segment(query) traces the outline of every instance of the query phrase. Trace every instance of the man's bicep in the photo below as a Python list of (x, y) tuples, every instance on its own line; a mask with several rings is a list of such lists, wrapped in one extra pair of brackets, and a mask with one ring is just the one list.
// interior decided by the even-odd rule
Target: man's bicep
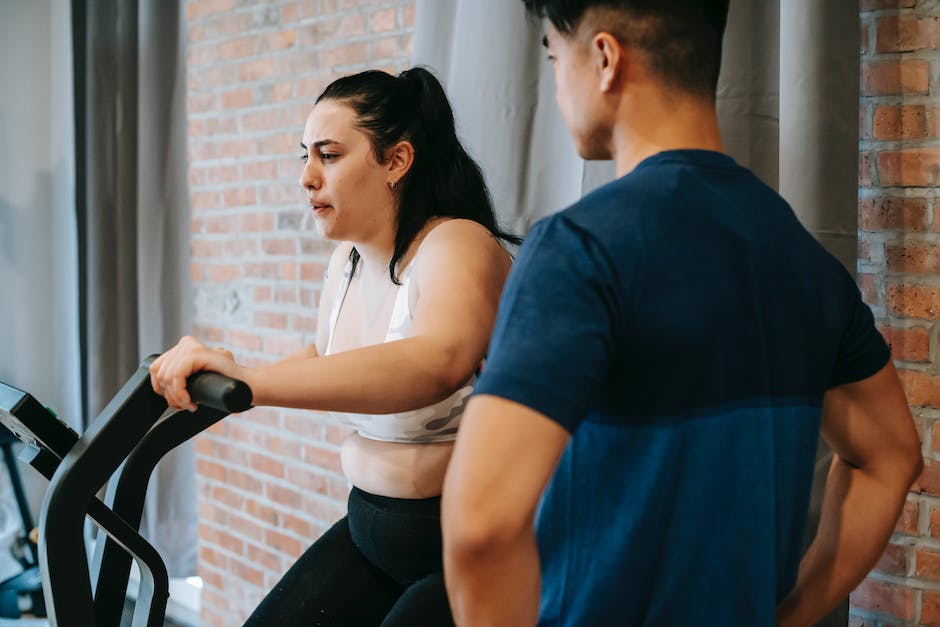
[(887, 364), (873, 375), (862, 380), (837, 386), (826, 392), (824, 399), (821, 431), (823, 436), (837, 454), (848, 463), (863, 468), (867, 467), (892, 451), (908, 451), (919, 448), (919, 438), (906, 399), (893, 363), (889, 360)]
[(497, 396), (481, 395), (473, 398), (462, 419), (454, 455), (449, 466), (445, 490), (445, 531), (450, 520), (468, 525), (484, 533), (517, 530), (530, 524), (540, 497), (556, 466), (570, 438), (570, 434), (556, 422), (526, 406)]

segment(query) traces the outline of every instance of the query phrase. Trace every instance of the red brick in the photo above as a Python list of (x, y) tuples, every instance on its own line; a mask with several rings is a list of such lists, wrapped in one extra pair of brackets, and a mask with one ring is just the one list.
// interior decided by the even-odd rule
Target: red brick
[(917, 502), (909, 499), (905, 503), (895, 527), (895, 532), (910, 535), (916, 535), (918, 529), (919, 507)]
[(373, 33), (380, 32), (385, 32), (395, 30), (397, 26), (397, 8), (390, 8), (373, 13), (370, 20), (370, 29)]
[(904, 244), (889, 243), (886, 248), (886, 259), (888, 271), (893, 272), (912, 274), (940, 274), (940, 246), (923, 243), (908, 242)]
[(254, 180), (259, 180), (272, 179), (277, 176), (276, 163), (272, 161), (266, 161), (262, 162), (257, 162), (245, 163), (241, 165), (241, 177), (245, 179)]
[(256, 81), (270, 78), (276, 75), (277, 67), (276, 59), (271, 58), (254, 60), (243, 62), (239, 68), (238, 75), (240, 80), (246, 82)]
[(294, 511), (301, 507), (302, 502), (301, 493), (294, 489), (272, 484), (266, 487), (266, 492), (269, 499), (276, 504), (279, 509), (284, 509), (290, 511)]
[(201, 19), (211, 15), (231, 11), (234, 7), (234, 0), (200, 0), (196, 3), (198, 10), (198, 14)]
[(191, 207), (195, 210), (213, 209), (221, 206), (221, 195), (217, 192), (194, 192), (190, 194), (190, 201)]
[(254, 499), (249, 499), (246, 503), (245, 513), (268, 525), (274, 526), (278, 525), (280, 516), (279, 510), (269, 505), (264, 504)]
[(284, 529), (304, 538), (314, 539), (317, 535), (317, 526), (304, 518), (288, 514), (284, 514), (282, 520)]
[(243, 516), (232, 514), (229, 518), (229, 525), (232, 531), (236, 533), (258, 542), (262, 542), (264, 537), (264, 530), (258, 525), (256, 520)]
[(878, 169), (881, 186), (930, 187), (940, 184), (940, 148), (920, 148), (894, 151), (886, 151), (878, 154)]
[(256, 312), (252, 318), (252, 322), (255, 326), (267, 329), (286, 330), (287, 326), (288, 315), (284, 313), (270, 312)]
[(366, 33), (366, 19), (364, 15), (359, 14), (357, 15), (351, 15), (342, 19), (340, 26), (340, 33), (343, 39), (347, 38), (362, 35)]
[(281, 558), (277, 554), (272, 552), (266, 548), (260, 547), (249, 543), (246, 547), (246, 556), (250, 562), (257, 565), (262, 568), (267, 570), (280, 572), (281, 568)]
[(922, 592), (921, 609), (921, 615), (919, 625), (927, 627), (940, 627), (940, 593), (925, 590)]
[(200, 475), (214, 480), (222, 482), (226, 481), (226, 470), (224, 466), (215, 462), (203, 459), (196, 459), (197, 470)]
[[(891, 575), (900, 576), (906, 576), (908, 572), (910, 562), (913, 551), (913, 547), (906, 545), (889, 544), (875, 566), (873, 570)], [(917, 553), (917, 564), (918, 572), (921, 566), (920, 552)], [(940, 561), (940, 555), (936, 556)]]
[(333, 450), (311, 445), (303, 445), (303, 460), (312, 464), (316, 467), (328, 470), (341, 471), (340, 459), (338, 451)]
[(916, 4), (917, 0), (860, 0), (860, 10), (864, 12), (868, 11), (885, 10), (905, 8), (913, 8)]
[(869, 152), (861, 152), (859, 156), (859, 183), (860, 187), (872, 187), (872, 170), (873, 154)]
[(209, 565), (215, 566), (221, 569), (225, 569), (228, 567), (229, 561), (228, 557), (220, 551), (205, 545), (199, 548), (199, 560)]
[(323, 50), (320, 55), (322, 66), (327, 67), (350, 66), (364, 63), (366, 59), (366, 45), (361, 43), (350, 43), (342, 46), (330, 48)]
[(910, 105), (906, 106), (884, 105), (874, 108), (872, 127), (872, 134), (875, 139), (884, 140), (916, 139), (927, 137), (927, 107), (923, 105)]
[(224, 337), (224, 331), (217, 327), (202, 325), (193, 325), (193, 334), (203, 341), (211, 343), (219, 343), (223, 341)]
[(402, 38), (397, 35), (392, 37), (388, 37), (374, 41), (370, 44), (369, 55), (370, 61), (376, 61), (399, 56), (404, 54), (402, 43)]
[(275, 216), (269, 213), (256, 213), (252, 214), (245, 214), (239, 217), (239, 230), (249, 232), (261, 232), (273, 230), (275, 226)]
[(312, 317), (305, 316), (293, 315), (290, 321), (290, 330), (299, 331), (310, 333), (315, 333), (317, 330), (317, 319)]
[[(278, 116), (276, 111), (267, 108), (259, 111), (252, 111), (241, 116), (240, 121), (241, 131), (248, 133), (273, 130), (277, 125)], [(259, 152), (265, 152), (261, 149)]]
[(867, 96), (886, 95), (927, 95), (929, 87), (929, 63), (922, 59), (902, 59), (895, 61), (883, 61), (863, 62), (862, 67), (862, 94)]
[(888, 615), (905, 620), (912, 620), (914, 613), (914, 593), (911, 589), (898, 585), (866, 578), (851, 594), (850, 601), (852, 606), (861, 609)]
[(284, 336), (269, 336), (265, 338), (264, 351), (266, 355), (279, 356), (287, 356), (297, 352), (304, 346), (298, 337)]
[(272, 548), (293, 558), (299, 557), (305, 547), (297, 539), (276, 531), (267, 530), (264, 536), (264, 540), (267, 545)]
[(240, 580), (261, 587), (264, 582), (263, 574), (261, 570), (240, 560), (232, 559), (230, 562), (230, 567), (233, 575)]
[(917, 371), (902, 369), (899, 374), (905, 389), (908, 402), (912, 407), (929, 407), (940, 408), (940, 377)]
[(292, 261), (283, 261), (278, 265), (277, 276), (279, 279), (291, 281), (295, 280), (297, 275), (297, 264)]
[(240, 239), (238, 240), (229, 240), (225, 241), (225, 255), (229, 257), (244, 257), (256, 255), (260, 249), (258, 240)]
[(891, 349), (893, 358), (900, 361), (922, 362), (929, 361), (929, 336), (928, 329), (924, 327), (896, 328), (884, 328), (883, 333)]
[(293, 30), (285, 30), (258, 37), (258, 48), (259, 52), (263, 52), (280, 51), (294, 46), (296, 41), (296, 32)]
[(877, 284), (876, 280), (877, 276), (872, 274), (859, 274), (858, 281), (863, 301), (870, 305), (876, 305), (880, 304)]
[(922, 232), (927, 230), (927, 221), (928, 209), (926, 200), (922, 198), (885, 197), (876, 199), (866, 198), (861, 201), (859, 207), (859, 228), (864, 231), (897, 230), (908, 232)]
[(891, 15), (878, 18), (876, 29), (876, 53), (913, 51), (928, 48), (936, 48), (940, 38), (940, 17), (929, 17), (921, 18), (911, 14)]
[(927, 320), (940, 319), (940, 287), (892, 283), (887, 286), (886, 303), (890, 311), (897, 315)]
[(254, 156), (257, 152), (255, 142), (247, 139), (231, 139), (218, 142), (218, 148), (219, 156), (223, 158), (242, 158), (248, 156)]
[(285, 468), (282, 462), (272, 457), (257, 453), (252, 453), (248, 456), (250, 468), (266, 475), (282, 478), (285, 474)]
[(207, 267), (207, 277), (209, 281), (216, 283), (225, 283), (239, 279), (242, 275), (242, 269), (239, 265), (216, 264), (212, 264)]
[(220, 58), (224, 60), (228, 60), (250, 56), (254, 52), (255, 38), (249, 36), (223, 42), (218, 45), (218, 53)]
[[(923, 471), (916, 481), (915, 486), (921, 493), (925, 493), (936, 496), (940, 495), (940, 462), (935, 461), (928, 458), (924, 460), (924, 467)], [(930, 515), (931, 531), (932, 536), (936, 532), (940, 532), (940, 528), (934, 529), (935, 515), (935, 510), (931, 509)]]
[(236, 330), (229, 330), (227, 333), (227, 342), (231, 347), (236, 348), (253, 351), (258, 351), (262, 349), (263, 343), (262, 337), (254, 333), (249, 333)]
[(279, 304), (287, 304), (291, 305), (297, 303), (297, 290), (292, 287), (288, 288), (280, 288), (276, 291), (274, 301)]
[(230, 208), (252, 205), (256, 203), (256, 193), (254, 188), (240, 188), (238, 189), (232, 189), (228, 190), (223, 193), (223, 205)]

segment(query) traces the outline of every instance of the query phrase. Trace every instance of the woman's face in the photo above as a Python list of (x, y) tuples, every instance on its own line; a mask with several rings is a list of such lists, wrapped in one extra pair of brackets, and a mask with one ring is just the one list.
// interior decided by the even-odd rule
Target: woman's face
[(354, 126), (355, 112), (348, 106), (336, 101), (324, 100), (316, 105), (307, 119), (302, 140), (304, 166), (300, 178), (300, 185), (304, 188), (320, 234), (329, 239), (366, 243), (381, 237), (389, 230), (394, 233), (395, 199), (388, 185), (390, 179), (388, 168), (376, 160), (369, 137)]

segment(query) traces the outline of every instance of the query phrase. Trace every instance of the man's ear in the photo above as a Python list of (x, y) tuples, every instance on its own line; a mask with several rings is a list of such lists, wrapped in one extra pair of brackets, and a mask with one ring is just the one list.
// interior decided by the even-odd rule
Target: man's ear
[(594, 60), (594, 64), (599, 78), (599, 87), (603, 93), (607, 93), (613, 89), (619, 81), (624, 61), (624, 48), (616, 38), (609, 33), (601, 31), (592, 38), (590, 52)]
[(388, 170), (389, 182), (393, 186), (399, 182), (408, 172), (414, 163), (414, 147), (409, 141), (403, 140), (397, 143), (386, 151), (386, 166)]

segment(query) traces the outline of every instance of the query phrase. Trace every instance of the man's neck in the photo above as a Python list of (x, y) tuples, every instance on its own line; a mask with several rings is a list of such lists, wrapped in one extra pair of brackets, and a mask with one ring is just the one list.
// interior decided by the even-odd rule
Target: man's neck
[(618, 177), (629, 173), (643, 160), (657, 153), (669, 150), (692, 149), (722, 152), (723, 148), (715, 106), (711, 100), (701, 100), (680, 96), (666, 96), (653, 91), (642, 97), (625, 98), (612, 134), (612, 150)]

